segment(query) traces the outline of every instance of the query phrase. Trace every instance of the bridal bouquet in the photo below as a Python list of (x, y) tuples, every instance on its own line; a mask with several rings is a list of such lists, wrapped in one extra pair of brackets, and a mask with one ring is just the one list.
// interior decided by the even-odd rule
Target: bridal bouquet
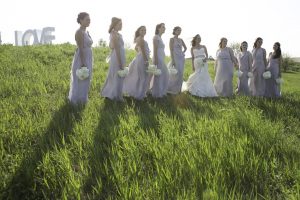
[(84, 80), (89, 77), (89, 69), (86, 67), (82, 67), (76, 70), (76, 75), (80, 80)]
[(282, 78), (277, 78), (276, 81), (277, 84), (282, 84), (284, 82)]
[(252, 72), (248, 72), (247, 75), (250, 79), (251, 78), (253, 77), (253, 73)]
[(178, 73), (178, 71), (172, 64), (172, 62), (169, 62), (168, 65), (169, 74), (174, 75)]
[(146, 71), (147, 73), (155, 75), (160, 75), (161, 74), (161, 70), (156, 68), (158, 67), (155, 65), (149, 65), (147, 70)]
[(199, 58), (197, 59), (197, 63), (200, 67), (204, 67), (205, 65), (203, 59)]
[(242, 71), (238, 70), (237, 72), (236, 70), (236, 74), (238, 77), (242, 77), (243, 73)]
[(129, 71), (129, 69), (130, 68), (126, 67), (125, 68), (121, 70), (117, 70), (119, 71), (117, 72), (120, 77), (126, 77), (124, 76), (128, 75)]
[(266, 79), (270, 79), (271, 77), (271, 72), (269, 71), (267, 71), (263, 73), (263, 78)]

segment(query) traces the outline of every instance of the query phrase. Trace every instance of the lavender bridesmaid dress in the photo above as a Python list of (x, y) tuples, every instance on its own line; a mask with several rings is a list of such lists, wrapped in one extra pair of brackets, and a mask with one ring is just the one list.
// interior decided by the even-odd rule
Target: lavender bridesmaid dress
[(265, 79), (263, 78), (263, 74), (265, 71), (266, 66), (265, 65), (264, 60), (265, 54), (265, 50), (262, 48), (257, 48), (259, 49), (255, 49), (252, 51), (253, 59), (252, 70), (253, 74), (253, 78), (251, 79), (250, 80), (250, 91), (253, 96), (264, 96), (265, 90)]
[(177, 74), (173, 75), (170, 74), (169, 76), (168, 89), (168, 93), (177, 94), (182, 91), (181, 90), (183, 81), (183, 75), (185, 60), (185, 56), (182, 50), (183, 45), (181, 39), (174, 38), (173, 52), (175, 63), (176, 64), (175, 67), (177, 70), (178, 71)]
[[(144, 58), (142, 54), (142, 51), (140, 47), (138, 47), (138, 53), (131, 63), (129, 65), (129, 74), (125, 77), (123, 87), (123, 93), (133, 97), (136, 99), (141, 100), (146, 97), (146, 92), (148, 91), (149, 87), (150, 76), (149, 75), (146, 71), (146, 67)], [(150, 52), (147, 41), (144, 41), (144, 46), (147, 57), (149, 57)]]
[(271, 72), (271, 77), (270, 79), (266, 79), (266, 83), (265, 94), (266, 97), (280, 97), (281, 93), (280, 92), (280, 85), (276, 83), (276, 79), (279, 78), (279, 62), (280, 62), (279, 58), (272, 58), (272, 55), (270, 55), (269, 58), (269, 63), (266, 70)]
[(226, 47), (227, 48), (222, 49), (218, 49), (215, 63), (216, 61), (216, 74), (215, 78), (214, 83), (215, 88), (219, 96), (232, 96), (233, 94), (233, 83), (232, 85), (233, 77), (233, 62), (230, 53), (230, 49)]
[[(109, 71), (106, 80), (102, 89), (101, 94), (104, 97), (106, 97), (112, 100), (123, 100), (122, 93), (124, 77), (120, 77), (117, 72), (121, 69), (117, 57), (116, 52), (111, 41), (112, 35), (111, 33), (110, 38), (110, 45), (109, 45), (112, 49), (109, 62), (110, 66), (109, 67)], [(121, 59), (123, 64), (125, 64), (125, 54), (124, 43), (121, 34), (119, 34), (119, 40), (120, 53)]]
[(243, 72), (242, 76), (238, 78), (237, 89), (237, 94), (244, 95), (249, 95), (250, 93), (248, 83), (249, 78), (248, 76), (248, 72), (251, 72), (251, 68), (252, 56), (250, 52), (248, 51), (246, 52), (240, 52), (238, 55), (239, 70)]
[[(90, 86), (90, 84), (92, 76), (93, 56), (91, 47), (93, 42), (88, 32), (84, 31), (83, 32), (83, 49), (82, 49), (84, 56), (85, 62), (81, 62), (80, 53), (80, 51), (78, 47), (76, 51), (73, 59), (71, 72), (71, 76), (70, 89), (68, 97), (71, 103), (75, 104), (82, 103), (86, 103), (88, 100), (88, 94)], [(82, 64), (86, 64), (86, 66), (89, 70), (90, 72), (90, 76), (86, 79), (84, 80), (80, 80), (76, 75), (76, 70), (80, 68)]]
[[(165, 46), (160, 36), (159, 35), (155, 35), (153, 39), (158, 41), (157, 56), (157, 68), (161, 70), (161, 74), (157, 76), (153, 76), (150, 84), (151, 92), (153, 97), (158, 98), (162, 97), (166, 95), (168, 86), (169, 74), (168, 70), (164, 61), (165, 57), (165, 53), (164, 50)], [(153, 56), (153, 61), (155, 64), (155, 56)]]

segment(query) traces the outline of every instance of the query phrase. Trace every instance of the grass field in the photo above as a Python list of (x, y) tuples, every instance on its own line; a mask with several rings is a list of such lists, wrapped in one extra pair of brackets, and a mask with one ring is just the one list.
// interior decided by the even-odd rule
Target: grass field
[[(141, 102), (129, 98), (123, 103), (108, 101), (100, 97), (99, 93), (106, 76), (108, 69), (105, 59), (110, 50), (103, 48), (93, 48), (95, 62), (93, 79), (89, 97), (89, 103), (84, 107), (73, 108), (66, 100), (70, 82), (70, 66), (75, 47), (68, 44), (49, 46), (33, 46), (17, 47), (5, 45), (0, 47), (0, 114), (0, 199), (179, 199), (300, 199), (300, 72), (289, 72), (283, 74), (282, 98), (276, 100), (237, 96), (230, 98), (197, 98), (186, 93), (157, 100), (150, 97)], [(191, 62), (187, 61), (184, 77), (185, 81), (191, 72)], [(127, 57), (128, 62), (134, 57), (134, 52), (128, 50)], [(210, 71), (213, 78), (212, 62), (210, 63)]]

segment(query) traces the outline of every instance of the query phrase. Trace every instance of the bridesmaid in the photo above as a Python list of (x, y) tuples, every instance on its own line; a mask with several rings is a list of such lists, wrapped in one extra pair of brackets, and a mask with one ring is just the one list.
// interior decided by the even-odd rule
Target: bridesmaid
[(266, 51), (263, 47), (262, 49), (261, 46), (263, 42), (262, 38), (258, 37), (254, 43), (254, 49), (252, 50), (253, 62), (252, 67), (253, 77), (250, 81), (250, 91), (253, 96), (263, 96), (265, 92), (265, 79), (263, 78), (263, 74), (265, 71), (267, 63), (266, 56)]
[(136, 30), (134, 40), (135, 44), (136, 42), (136, 46), (135, 48), (138, 52), (136, 56), (133, 61), (129, 64), (129, 73), (125, 78), (124, 80), (123, 93), (133, 97), (136, 99), (141, 100), (146, 97), (146, 92), (148, 91), (149, 87), (149, 75), (146, 71), (146, 70), (149, 65), (149, 57), (150, 51), (148, 45), (148, 44), (144, 39), (145, 34), (146, 36), (146, 28), (145, 26), (141, 26)]
[(111, 24), (109, 28), (110, 38), (109, 46), (111, 49), (110, 59), (109, 64), (109, 71), (101, 93), (102, 96), (110, 99), (113, 100), (123, 101), (122, 93), (124, 77), (120, 77), (117, 72), (120, 70), (124, 69), (126, 63), (125, 56), (124, 42), (123, 41), (122, 36), (119, 32), (122, 28), (122, 20), (119, 18), (113, 17), (111, 20)]
[(273, 53), (272, 51), (269, 55), (269, 59), (268, 63), (267, 70), (271, 72), (271, 78), (266, 80), (266, 84), (265, 95), (267, 97), (271, 97), (273, 98), (280, 97), (281, 93), (280, 94), (280, 89), (279, 84), (276, 83), (276, 79), (281, 78), (281, 66), (282, 60), (280, 44), (281, 43), (277, 42), (273, 45)]
[(185, 55), (184, 53), (186, 52), (187, 48), (184, 42), (179, 36), (181, 33), (181, 29), (178, 25), (173, 29), (173, 33), (174, 37), (170, 39), (169, 45), (171, 56), (171, 64), (178, 70), (177, 74), (169, 76), (168, 89), (168, 93), (174, 94), (178, 94), (181, 90), (182, 85), (183, 81), (183, 75), (185, 59)]
[(245, 40), (241, 44), (240, 48), (241, 52), (239, 53), (237, 57), (238, 57), (239, 70), (244, 73), (242, 75), (242, 76), (238, 78), (237, 90), (237, 94), (245, 95), (249, 95), (250, 93), (248, 83), (249, 76), (248, 78), (248, 72), (251, 72), (252, 60), (252, 55), (248, 50), (247, 52), (248, 44)]
[(153, 62), (157, 67), (157, 68), (161, 70), (161, 74), (156, 76), (152, 77), (151, 85), (152, 87), (151, 88), (152, 96), (156, 98), (160, 98), (166, 95), (168, 86), (169, 74), (169, 73), (164, 61), (165, 57), (165, 53), (164, 50), (165, 46), (161, 38), (162, 35), (165, 31), (165, 25), (166, 24), (162, 23), (156, 26), (155, 35), (153, 39)]
[(219, 49), (216, 54), (215, 69), (216, 74), (215, 78), (214, 83), (215, 88), (219, 96), (232, 96), (233, 94), (233, 82), (232, 84), (233, 78), (233, 74), (234, 64), (237, 65), (237, 62), (232, 49), (228, 47), (227, 46), (227, 39), (225, 38), (221, 38), (219, 45)]
[[(80, 28), (76, 32), (75, 37), (77, 48), (73, 59), (71, 73), (71, 78), (70, 89), (68, 98), (72, 104), (84, 103), (88, 102), (88, 94), (92, 75), (93, 57), (92, 51), (91, 47), (93, 42), (89, 34), (86, 29), (90, 24), (90, 18), (89, 14), (85, 12), (82, 12), (78, 14), (77, 22), (80, 24)], [(76, 70), (82, 67), (88, 67), (90, 74), (88, 78), (84, 80), (80, 80), (76, 75)]]

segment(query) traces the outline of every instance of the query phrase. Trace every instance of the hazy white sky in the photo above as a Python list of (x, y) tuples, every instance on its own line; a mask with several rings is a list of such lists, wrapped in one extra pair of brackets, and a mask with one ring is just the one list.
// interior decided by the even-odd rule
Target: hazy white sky
[[(273, 42), (280, 42), (282, 46), (282, 51), (292, 56), (296, 56), (300, 57), (300, 22), (300, 0), (253, 0), (249, 1), (243, 0), (209, 0), (205, 1), (197, 0), (185, 0), (181, 1), (175, 0), (171, 1), (157, 0), (146, 1), (142, 0), (111, 0), (107, 1), (93, 0), (53, 0), (49, 1), (37, 0), (8, 0), (6, 1), (1, 1), (0, 24), (0, 30), (2, 38), (2, 43), (14, 43), (14, 30), (23, 31), (30, 29), (41, 29), (48, 26), (56, 28), (54, 34), (56, 38), (54, 43), (61, 43), (68, 42), (75, 43), (74, 38), (74, 33), (79, 26), (76, 22), (77, 14), (82, 11), (90, 12), (91, 22), (89, 31), (96, 45), (101, 37), (107, 41), (109, 35), (107, 31), (110, 23), (111, 17), (115, 16), (123, 19), (123, 29), (121, 32), (126, 43), (132, 44), (134, 32), (141, 25), (145, 25), (147, 29), (146, 39), (151, 47), (155, 29), (155, 25), (162, 22), (166, 23), (166, 32), (162, 37), (166, 45), (166, 53), (169, 54), (168, 43), (169, 39), (172, 35), (172, 30), (174, 26), (182, 26), (182, 37), (189, 48), (190, 46), (190, 41), (193, 36), (198, 33), (201, 35), (203, 44), (207, 46), (209, 55), (215, 56), (219, 41), (221, 37), (227, 37), (229, 43), (247, 41), (251, 51), (255, 37), (261, 37), (265, 40), (263, 46), (268, 52), (272, 51)], [(189, 50), (185, 55), (190, 56)]]

